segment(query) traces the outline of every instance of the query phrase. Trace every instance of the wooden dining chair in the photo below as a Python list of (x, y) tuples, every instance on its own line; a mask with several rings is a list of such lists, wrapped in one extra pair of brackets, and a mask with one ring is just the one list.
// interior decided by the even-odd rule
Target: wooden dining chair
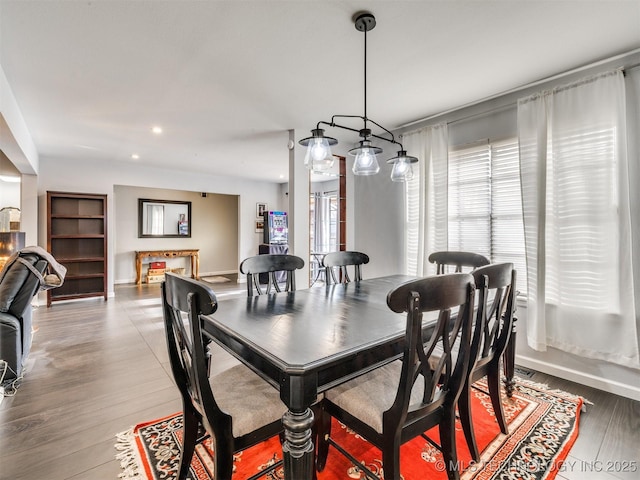
[[(406, 313), (406, 331), (402, 358), (326, 391), (321, 406), (318, 424), (318, 446), (317, 469), (322, 472), (326, 464), (329, 446), (333, 446), (373, 480), (378, 478), (331, 437), (331, 417), (334, 417), (381, 450), (385, 480), (400, 480), (400, 445), (418, 436), (428, 437), (423, 433), (435, 426), (439, 428), (440, 446), (428, 438), (429, 443), (437, 445), (443, 455), (449, 479), (459, 479), (455, 434), (455, 406), (467, 376), (475, 289), (473, 277), (465, 272), (427, 277), (402, 284), (390, 291), (387, 297), (387, 305), (393, 312)], [(436, 369), (432, 370), (428, 360), (438, 344), (442, 345), (446, 354), (440, 358)], [(423, 312), (438, 312), (433, 329), (423, 330)], [(454, 358), (451, 350), (457, 343), (462, 353)]]
[(468, 447), (474, 460), (480, 462), (480, 455), (475, 438), (472, 419), (471, 404), (471, 387), (476, 388), (475, 383), (486, 375), (488, 390), (489, 395), (496, 419), (502, 433), (508, 435), (508, 428), (501, 400), (501, 359), (507, 347), (513, 329), (516, 293), (516, 271), (511, 263), (499, 263), (477, 268), (472, 272), (477, 286), (482, 283), (481, 278), (486, 278), (486, 288), (479, 296), (471, 348), (471, 357), (467, 382), (460, 397), (458, 405), (460, 418)]
[(437, 274), (447, 273), (452, 271), (457, 272), (462, 272), (464, 267), (472, 269), (487, 265), (490, 263), (489, 259), (486, 257), (477, 253), (461, 251), (438, 251), (430, 254), (428, 258), (429, 262), (436, 264)]
[[(490, 397), (496, 420), (502, 433), (508, 435), (508, 428), (501, 401), (501, 359), (507, 346), (513, 328), (516, 290), (516, 273), (512, 263), (499, 263), (477, 268), (471, 273), (474, 277), (477, 299), (474, 324), (471, 343), (471, 357), (466, 381), (458, 402), (459, 415), (466, 442), (472, 457), (476, 461), (480, 461), (480, 455), (475, 438), (472, 418), (471, 403), (472, 389), (481, 390), (474, 383), (487, 376), (487, 391), (480, 390)], [(438, 347), (429, 361), (435, 368), (442, 352)]]
[[(271, 293), (272, 289), (278, 292), (283, 291), (280, 283), (284, 283), (284, 291), (293, 291), (296, 289), (295, 278), (295, 270), (300, 269), (304, 267), (304, 260), (297, 256), (285, 254), (264, 254), (247, 258), (241, 262), (239, 268), (241, 273), (247, 275), (247, 292), (249, 297), (253, 296), (254, 292), (259, 295)], [(260, 284), (261, 276), (266, 279), (266, 289)], [(279, 277), (281, 271), (284, 276), (284, 282), (279, 282)]]
[[(210, 341), (202, 333), (202, 315), (212, 314), (217, 310), (218, 304), (215, 294), (206, 284), (183, 276), (167, 273), (162, 286), (163, 310), (167, 345), (172, 373), (182, 398), (184, 427), (183, 443), (178, 472), (178, 480), (185, 480), (197, 444), (209, 436), (214, 439), (214, 458), (215, 478), (229, 480), (232, 475), (234, 454), (282, 432), (282, 417), (287, 408), (280, 400), (278, 391), (243, 364), (234, 366), (208, 379), (210, 356), (207, 348)], [(280, 465), (275, 464), (263, 473), (267, 473)], [(187, 316), (189, 333), (182, 317)], [(207, 435), (199, 437), (200, 431), (205, 431)]]
[(323, 259), (323, 266), (325, 269), (326, 284), (335, 283), (349, 283), (351, 280), (348, 273), (347, 266), (353, 266), (353, 281), (360, 281), (362, 278), (361, 265), (369, 263), (369, 257), (365, 253), (354, 251), (340, 251), (326, 254)]

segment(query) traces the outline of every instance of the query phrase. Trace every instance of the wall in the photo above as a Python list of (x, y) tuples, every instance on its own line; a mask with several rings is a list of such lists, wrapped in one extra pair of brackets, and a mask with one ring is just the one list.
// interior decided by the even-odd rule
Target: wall
[[(397, 153), (383, 144), (384, 152), (379, 159), (381, 170), (377, 175), (355, 177), (351, 172), (353, 157), (347, 157), (347, 220), (347, 248), (363, 252), (370, 256), (370, 263), (363, 268), (363, 276), (369, 278), (398, 273), (404, 273), (404, 183), (391, 182), (390, 178), (391, 166), (385, 163), (386, 158), (392, 157)], [(348, 229), (352, 224), (353, 232)]]
[[(239, 199), (238, 195), (207, 194), (204, 198), (200, 192), (123, 186), (115, 185), (114, 190), (114, 214), (109, 217), (115, 218), (115, 248), (114, 283), (132, 283), (135, 279), (135, 250), (152, 250), (199, 249), (200, 271), (201, 276), (228, 273), (236, 273), (238, 268), (238, 209)], [(139, 198), (170, 200), (190, 201), (192, 205), (191, 238), (138, 238), (138, 202)], [(189, 258), (182, 257), (167, 260), (167, 267), (187, 267), (188, 273)]]
[[(115, 254), (116, 250), (135, 250), (135, 248), (124, 245), (116, 246), (118, 214), (114, 201), (115, 186), (154, 188), (165, 190), (182, 190), (190, 192), (206, 192), (238, 196), (238, 249), (235, 261), (237, 266), (244, 257), (257, 254), (258, 246), (262, 239), (261, 235), (255, 232), (256, 203), (261, 202), (278, 206), (280, 198), (280, 185), (273, 183), (248, 181), (234, 178), (209, 175), (193, 172), (160, 169), (118, 162), (76, 162), (58, 158), (41, 157), (38, 179), (38, 244), (46, 247), (46, 192), (50, 190), (74, 192), (108, 194), (108, 257), (109, 262), (108, 277), (108, 295), (113, 295), (116, 259)], [(134, 211), (137, 216), (137, 203)]]
[(3, 70), (0, 64), (0, 149), (3, 153), (22, 174), (34, 174), (38, 172), (39, 158), (38, 153), (25, 122)]
[(13, 207), (20, 208), (20, 200), (21, 184), (17, 183), (4, 181), (0, 179), (0, 209), (6, 207)]

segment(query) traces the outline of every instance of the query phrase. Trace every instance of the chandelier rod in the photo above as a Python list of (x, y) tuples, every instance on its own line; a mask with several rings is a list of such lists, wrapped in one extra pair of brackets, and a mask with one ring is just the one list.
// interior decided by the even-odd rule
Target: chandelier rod
[(367, 114), (367, 32), (368, 28), (364, 28), (364, 124), (365, 130), (367, 127), (367, 119), (368, 121)]

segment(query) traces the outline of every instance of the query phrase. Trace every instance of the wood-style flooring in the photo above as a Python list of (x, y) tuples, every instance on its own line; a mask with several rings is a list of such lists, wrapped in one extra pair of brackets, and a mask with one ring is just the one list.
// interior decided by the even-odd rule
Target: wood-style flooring
[[(115, 458), (115, 435), (135, 424), (177, 412), (181, 407), (178, 393), (172, 382), (167, 358), (162, 319), (159, 284), (147, 285), (117, 285), (114, 298), (105, 301), (98, 299), (53, 304), (51, 308), (39, 307), (34, 310), (35, 335), (25, 377), (15, 396), (5, 397), (0, 406), (0, 480), (117, 480), (121, 468)], [(640, 403), (544, 374), (535, 372), (531, 380), (580, 395), (593, 402), (580, 417), (580, 434), (567, 462), (557, 478), (567, 480), (640, 479)], [(222, 300), (230, 295), (246, 295), (244, 284), (238, 284), (233, 282), (212, 285)], [(222, 369), (236, 361), (217, 348), (214, 355), (214, 369)]]

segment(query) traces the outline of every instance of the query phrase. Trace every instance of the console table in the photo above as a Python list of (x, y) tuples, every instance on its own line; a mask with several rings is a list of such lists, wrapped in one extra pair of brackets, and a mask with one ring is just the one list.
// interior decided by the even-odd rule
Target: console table
[(191, 271), (191, 277), (197, 279), (199, 278), (199, 249), (192, 249), (190, 250), (163, 250), (141, 251), (136, 251), (136, 285), (140, 285), (142, 276), (142, 260), (145, 258), (165, 258), (186, 257), (190, 257)]

